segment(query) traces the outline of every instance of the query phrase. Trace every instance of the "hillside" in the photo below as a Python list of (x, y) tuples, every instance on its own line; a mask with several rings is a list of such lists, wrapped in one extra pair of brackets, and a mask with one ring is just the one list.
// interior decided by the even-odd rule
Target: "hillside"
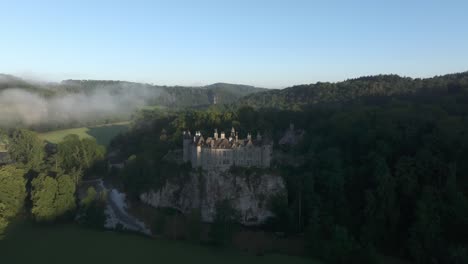
[(1, 74), (0, 72), (0, 92), (1, 92), (8, 89), (15, 88), (19, 88), (24, 90), (30, 92), (46, 96), (53, 94), (53, 93), (54, 92), (49, 89), (38, 84), (36, 84), (24, 80), (15, 76), (6, 74)]
[(235, 103), (242, 97), (267, 90), (268, 89), (244, 85), (221, 83), (214, 84), (200, 87), (185, 87), (181, 86), (169, 87), (166, 86), (160, 87), (163, 92), (155, 99), (153, 104), (166, 106), (169, 107), (198, 107), (211, 105), (215, 103), (221, 105)]
[(252, 95), (246, 96), (239, 101), (238, 105), (247, 105), (260, 108), (299, 109), (307, 105), (326, 103), (340, 103), (367, 97), (378, 96), (408, 95), (417, 93), (424, 94), (433, 94), (448, 93), (468, 90), (468, 71), (463, 73), (451, 74), (424, 79), (414, 79), (406, 77), (401, 77), (397, 75), (384, 75), (370, 76), (347, 80), (342, 82), (333, 83), (327, 82), (319, 82), (314, 84), (294, 86), (280, 90), (270, 90)]
[(114, 96), (122, 95), (123, 96), (134, 95), (143, 101), (145, 105), (162, 106), (171, 108), (188, 107), (197, 107), (210, 105), (214, 103), (216, 97), (216, 104), (229, 104), (235, 102), (242, 97), (255, 93), (264, 91), (267, 89), (245, 85), (222, 83), (217, 83), (205, 86), (198, 87), (178, 86), (164, 86), (141, 83), (109, 80), (65, 80), (59, 83), (39, 83), (28, 81), (12, 75), (0, 74), (0, 91), (14, 88), (37, 94), (46, 98), (53, 97), (79, 94), (90, 95), (98, 93), (103, 93), (110, 94)]

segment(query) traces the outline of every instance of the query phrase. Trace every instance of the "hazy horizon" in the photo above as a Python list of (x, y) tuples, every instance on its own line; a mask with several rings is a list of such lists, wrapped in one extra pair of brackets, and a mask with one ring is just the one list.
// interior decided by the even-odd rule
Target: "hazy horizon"
[(192, 87), (203, 87), (211, 85), (220, 84), (224, 83), (234, 85), (243, 85), (250, 86), (258, 88), (273, 89), (282, 89), (292, 87), (298, 85), (305, 85), (318, 83), (323, 82), (337, 83), (347, 81), (345, 80), (355, 79), (363, 77), (383, 75), (397, 75), (403, 78), (422, 79), (430, 78), (452, 74), (456, 74), (468, 72), (468, 68), (467, 70), (458, 71), (454, 72), (444, 72), (437, 74), (425, 76), (411, 76), (394, 73), (380, 73), (365, 75), (355, 76), (351, 76), (347, 78), (338, 80), (317, 80), (313, 82), (307, 83), (297, 83), (279, 87), (271, 87), (257, 86), (252, 84), (246, 83), (238, 83), (221, 81), (217, 81), (210, 83), (187, 85), (178, 84), (176, 83), (171, 85), (162, 83), (155, 83), (135, 80), (117, 79), (96, 79), (84, 78), (78, 79), (70, 78), (53, 80), (53, 79), (46, 80), (46, 79), (35, 76), (37, 75), (20, 74), (16, 74), (0, 72), (0, 74), (9, 75), (20, 78), (25, 81), (33, 83), (42, 84), (53, 83), (58, 84), (64, 81), (114, 81), (145, 84), (157, 86)]

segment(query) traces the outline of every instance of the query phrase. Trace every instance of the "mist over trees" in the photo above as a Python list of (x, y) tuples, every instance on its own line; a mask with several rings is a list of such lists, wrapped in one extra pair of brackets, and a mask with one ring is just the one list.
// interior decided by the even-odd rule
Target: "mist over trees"
[(0, 115), (0, 127), (27, 127), (42, 130), (47, 130), (62, 127), (69, 127), (93, 124), (99, 124), (116, 121), (129, 120), (134, 112), (147, 106), (158, 107), (164, 107), (173, 109), (185, 107), (202, 107), (210, 105), (216, 102), (222, 104), (232, 103), (243, 96), (265, 90), (251, 86), (227, 84), (220, 83), (202, 87), (176, 87), (158, 86), (147, 84), (118, 81), (68, 80), (58, 83), (40, 83), (32, 81), (26, 81), (16, 77), (0, 74)]

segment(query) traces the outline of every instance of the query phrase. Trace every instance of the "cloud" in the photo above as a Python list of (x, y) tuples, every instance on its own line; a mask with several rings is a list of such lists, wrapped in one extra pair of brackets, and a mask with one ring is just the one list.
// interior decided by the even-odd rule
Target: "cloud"
[(98, 87), (90, 93), (68, 93), (64, 95), (47, 98), (20, 88), (12, 88), (4, 90), (0, 92), (0, 125), (6, 126), (17, 125), (35, 126), (40, 125), (57, 123), (86, 122), (112, 117), (121, 117), (125, 115), (129, 115), (138, 108), (146, 105), (149, 99), (156, 96), (161, 92), (153, 87), (133, 87), (123, 84), (124, 85)]

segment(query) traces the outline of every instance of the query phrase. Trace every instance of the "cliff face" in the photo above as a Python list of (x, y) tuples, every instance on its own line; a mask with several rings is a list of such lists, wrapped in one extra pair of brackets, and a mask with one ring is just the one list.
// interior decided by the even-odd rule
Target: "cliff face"
[(202, 215), (203, 221), (212, 222), (215, 215), (216, 207), (216, 202), (228, 199), (236, 210), (240, 213), (241, 219), (241, 223), (247, 225), (256, 225), (261, 223), (273, 215), (268, 208), (268, 202), (273, 195), (286, 192), (286, 189), (282, 178), (278, 175), (263, 173), (254, 173), (246, 175), (245, 173), (233, 173), (225, 171), (193, 171), (184, 183), (173, 183), (169, 181), (159, 190), (147, 192), (140, 195), (142, 201), (155, 207), (168, 207), (177, 209), (184, 213), (188, 213), (194, 209), (200, 209)]

